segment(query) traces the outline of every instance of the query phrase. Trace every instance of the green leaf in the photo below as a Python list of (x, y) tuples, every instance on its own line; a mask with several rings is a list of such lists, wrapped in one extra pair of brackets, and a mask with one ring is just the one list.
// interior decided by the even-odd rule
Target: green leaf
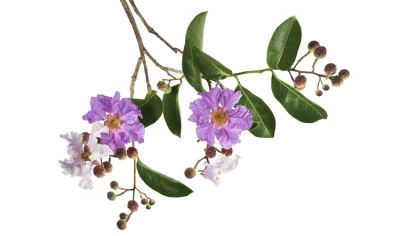
[(143, 118), (139, 117), (139, 121), (146, 127), (150, 126), (158, 120), (162, 114), (163, 110), (163, 104), (160, 98), (157, 94), (157, 91), (153, 90), (151, 90), (146, 94), (145, 99), (131, 99), (132, 102), (136, 104), (141, 111)]
[(188, 28), (186, 33), (184, 50), (182, 57), (182, 69), (185, 76), (188, 82), (196, 91), (201, 93), (206, 92), (202, 85), (200, 73), (193, 60), (192, 51), (192, 46), (197, 45), (202, 51), (203, 45), (203, 37), (205, 21), (207, 13), (208, 12), (204, 12), (199, 14), (193, 19)]
[(201, 73), (202, 74), (207, 78), (216, 80), (216, 81), (225, 79), (227, 77), (232, 77), (232, 71), (210, 56), (200, 50), (197, 46), (198, 45), (194, 45), (192, 48), (192, 53), (194, 61)]
[(300, 121), (306, 123), (313, 123), (321, 119), (327, 119), (328, 116), (326, 111), (324, 109), (305, 97), (305, 96), (296, 90), (291, 86), (277, 78), (275, 74), (272, 74), (271, 85), (272, 91), (275, 97), (282, 105), (291, 116)]
[(300, 25), (295, 16), (288, 19), (278, 26), (273, 35), (269, 43), (267, 54), (267, 63), (270, 68), (274, 68), (278, 67), (279, 69), (284, 71), (290, 69), (296, 59), (297, 54), (300, 46), (302, 34)]
[(171, 92), (163, 95), (163, 100), (164, 108), (163, 112), (164, 114), (164, 118), (169, 129), (172, 133), (180, 138), (181, 136), (181, 116), (179, 103), (178, 96), (180, 85), (176, 85), (172, 87), (171, 88)]
[(156, 171), (143, 164), (141, 160), (138, 157), (137, 167), (138, 173), (142, 180), (151, 188), (155, 191), (165, 196), (170, 197), (183, 197), (187, 196), (193, 192), (190, 188), (178, 181), (174, 179)]
[(259, 124), (259, 122), (254, 122), (250, 129), (249, 130), (255, 129)]
[(242, 91), (242, 96), (237, 104), (238, 105), (243, 105), (247, 107), (251, 111), (254, 122), (259, 124), (255, 126), (253, 122), (253, 124), (249, 131), (251, 133), (256, 137), (265, 138), (273, 138), (275, 130), (276, 123), (275, 118), (272, 112), (265, 102), (245, 88), (239, 83), (235, 90), (236, 91)]

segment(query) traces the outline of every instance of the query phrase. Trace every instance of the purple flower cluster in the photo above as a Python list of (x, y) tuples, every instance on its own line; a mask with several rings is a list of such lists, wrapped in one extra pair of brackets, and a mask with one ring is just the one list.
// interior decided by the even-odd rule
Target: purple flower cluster
[(196, 122), (197, 126), (196, 130), (198, 139), (202, 141), (207, 141), (209, 146), (214, 146), (215, 142), (215, 136), (219, 140), (219, 144), (225, 149), (229, 149), (235, 144), (240, 143), (240, 138), (241, 132), (250, 129), (253, 123), (252, 115), (248, 108), (239, 104), (233, 108), (234, 105), (238, 102), (242, 95), (240, 91), (236, 92), (229, 89), (222, 90), (216, 86), (207, 93), (197, 93), (203, 97), (190, 103), (190, 108), (193, 112), (188, 121)]
[(91, 124), (97, 121), (104, 121), (104, 125), (109, 128), (109, 133), (105, 132), (101, 133), (102, 142), (110, 147), (115, 152), (117, 148), (125, 148), (125, 144), (135, 141), (140, 143), (144, 143), (144, 137), (145, 129), (143, 124), (138, 120), (138, 116), (142, 117), (141, 111), (138, 108), (130, 99), (126, 98), (120, 99), (120, 93), (116, 92), (113, 98), (102, 95), (97, 95), (97, 97), (92, 97), (90, 102), (91, 110), (85, 114), (82, 118)]

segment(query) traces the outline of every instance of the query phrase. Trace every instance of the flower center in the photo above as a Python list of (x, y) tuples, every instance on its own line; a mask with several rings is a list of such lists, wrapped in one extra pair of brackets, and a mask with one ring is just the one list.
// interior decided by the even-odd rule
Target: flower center
[(225, 112), (223, 108), (219, 107), (216, 111), (211, 111), (212, 118), (211, 119), (212, 123), (215, 123), (219, 129), (220, 128), (224, 126), (224, 125), (228, 123), (229, 113), (230, 112)]
[(90, 158), (89, 158), (92, 153), (90, 152), (84, 152), (80, 154), (79, 153), (79, 157), (85, 161), (90, 161)]
[(104, 123), (110, 130), (110, 132), (114, 130), (119, 131), (120, 131), (120, 127), (123, 123), (119, 118), (119, 114), (111, 115), (110, 113), (108, 116), (107, 114), (107, 119)]

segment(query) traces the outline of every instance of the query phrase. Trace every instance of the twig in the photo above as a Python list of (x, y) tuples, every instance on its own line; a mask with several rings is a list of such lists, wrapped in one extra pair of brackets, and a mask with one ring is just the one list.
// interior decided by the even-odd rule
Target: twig
[(135, 12), (139, 17), (147, 29), (149, 33), (151, 33), (155, 35), (162, 41), (172, 50), (176, 53), (179, 52), (182, 54), (183, 53), (180, 49), (173, 47), (165, 40), (151, 27), (148, 24), (144, 18), (139, 11), (135, 4), (133, 0), (129, 0)]
[(311, 53), (310, 52), (306, 53), (303, 57), (301, 57), (293, 68), (294, 70), (297, 66), (302, 60), (303, 59)]
[(292, 75), (290, 71), (288, 71), (290, 75), (292, 81), (295, 82), (295, 80), (294, 80)]
[(134, 89), (135, 83), (137, 79), (138, 73), (141, 65), (143, 61), (143, 57), (139, 57), (138, 61), (137, 62), (133, 76), (131, 77), (130, 94), (130, 98), (132, 99), (134, 95)]
[(168, 75), (175, 79), (175, 77), (168, 72), (171, 71), (177, 73), (182, 74), (184, 73), (180, 70), (177, 70), (172, 68), (164, 67), (157, 62), (151, 55), (147, 50), (148, 49), (144, 49), (144, 53), (151, 59), (149, 60), (152, 60), (154, 64), (162, 70), (166, 72), (167, 74)]
[(316, 63), (317, 63), (318, 59), (319, 58), (316, 58), (312, 66), (312, 72), (314, 72)]

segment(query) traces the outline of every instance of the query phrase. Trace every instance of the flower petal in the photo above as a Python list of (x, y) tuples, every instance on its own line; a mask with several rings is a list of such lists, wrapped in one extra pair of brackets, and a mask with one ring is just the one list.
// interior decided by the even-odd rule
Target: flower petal
[(231, 111), (233, 106), (239, 101), (242, 96), (242, 95), (241, 91), (234, 92), (234, 91), (227, 88), (223, 90), (222, 90), (220, 99), (219, 100), (220, 104), (221, 103), (222, 108), (224, 108), (224, 110), (229, 112)]
[(100, 137), (102, 132), (108, 133), (109, 132), (109, 128), (98, 122), (92, 124), (91, 132), (89, 138), (88, 145), (91, 151), (93, 152), (92, 148), (93, 149), (96, 146), (98, 142), (97, 138)]
[(117, 91), (116, 91), (111, 101), (111, 105), (112, 109), (111, 112), (112, 114), (116, 114), (118, 110), (118, 105), (120, 101), (120, 93)]
[(219, 175), (219, 168), (215, 166), (209, 165), (208, 165), (204, 171), (203, 173), (203, 177), (210, 180), (217, 186), (221, 183)]
[(123, 122), (128, 124), (139, 123), (138, 116), (142, 117), (141, 111), (139, 110), (137, 105), (133, 103), (130, 99), (126, 98), (123, 98), (118, 104), (118, 113), (120, 117)]
[(101, 144), (97, 144), (91, 151), (92, 153), (89, 158), (90, 158), (91, 161), (93, 161), (105, 156), (108, 157), (109, 155), (113, 155), (114, 152), (113, 151), (109, 146)]
[(203, 124), (201, 123), (209, 122), (211, 117), (211, 114), (210, 109), (207, 103), (201, 99), (197, 99), (191, 103), (189, 108), (191, 109), (193, 113), (188, 120), (194, 122), (198, 125)]
[(86, 114), (82, 117), (84, 121), (85, 120), (89, 121), (90, 124), (97, 121), (104, 120), (105, 120), (106, 114), (107, 112), (110, 113), (112, 112), (112, 98), (107, 96), (101, 95), (97, 95), (97, 97), (92, 97), (90, 102), (91, 108), (91, 110)]
[(242, 129), (234, 124), (231, 123), (227, 125), (218, 130), (217, 137), (218, 141), (219, 139), (219, 143), (224, 149), (228, 149), (232, 148), (232, 146), (241, 142), (239, 138), (241, 134), (242, 130)]
[(81, 176), (82, 166), (82, 162), (75, 160), (71, 157), (68, 161), (68, 159), (64, 159), (62, 162), (60, 159), (59, 163), (61, 164), (61, 169), (62, 167), (63, 171), (62, 173), (65, 175), (71, 175), (71, 177), (80, 176)]
[(91, 164), (89, 164), (85, 165), (82, 169), (82, 177), (79, 183), (79, 186), (84, 189), (92, 189), (94, 188), (93, 183), (91, 179), (92, 174), (91, 171), (92, 164), (89, 162), (87, 162)]
[(141, 143), (145, 142), (144, 141), (144, 137), (145, 131), (144, 125), (141, 123), (136, 123), (128, 125), (124, 124), (122, 126), (121, 138), (124, 143), (129, 143), (135, 141)]
[(102, 134), (101, 132), (102, 142), (105, 144), (109, 146), (112, 150), (115, 155), (116, 148), (125, 148), (125, 143), (121, 140), (120, 133), (116, 132), (107, 133), (103, 132)]
[(61, 134), (60, 137), (63, 138), (69, 143), (67, 147), (67, 153), (72, 157), (78, 158), (77, 157), (78, 155), (83, 152), (83, 142), (82, 144), (83, 135), (76, 132), (71, 131), (70, 134), (66, 133), (67, 134)]
[(248, 108), (244, 106), (240, 105), (239, 105), (235, 107), (235, 109), (230, 112), (229, 118), (229, 122), (232, 124), (236, 124), (237, 127), (242, 129), (243, 130), (249, 130), (254, 122), (252, 116), (252, 114)]
[(223, 155), (218, 156), (217, 158), (211, 165), (220, 167), (219, 168), (221, 173), (226, 174), (230, 172), (235, 169), (238, 165), (239, 164), (238, 161), (241, 157), (239, 155), (235, 154), (235, 155), (232, 159)]
[(198, 139), (202, 141), (207, 141), (209, 147), (213, 146), (215, 143), (215, 138), (218, 131), (218, 127), (210, 122), (208, 123), (204, 123), (200, 125), (197, 126), (196, 131)]
[(213, 87), (208, 93), (197, 93), (203, 97), (201, 99), (206, 102), (210, 109), (215, 110), (219, 107), (219, 101), (221, 93), (221, 89), (217, 87)]

